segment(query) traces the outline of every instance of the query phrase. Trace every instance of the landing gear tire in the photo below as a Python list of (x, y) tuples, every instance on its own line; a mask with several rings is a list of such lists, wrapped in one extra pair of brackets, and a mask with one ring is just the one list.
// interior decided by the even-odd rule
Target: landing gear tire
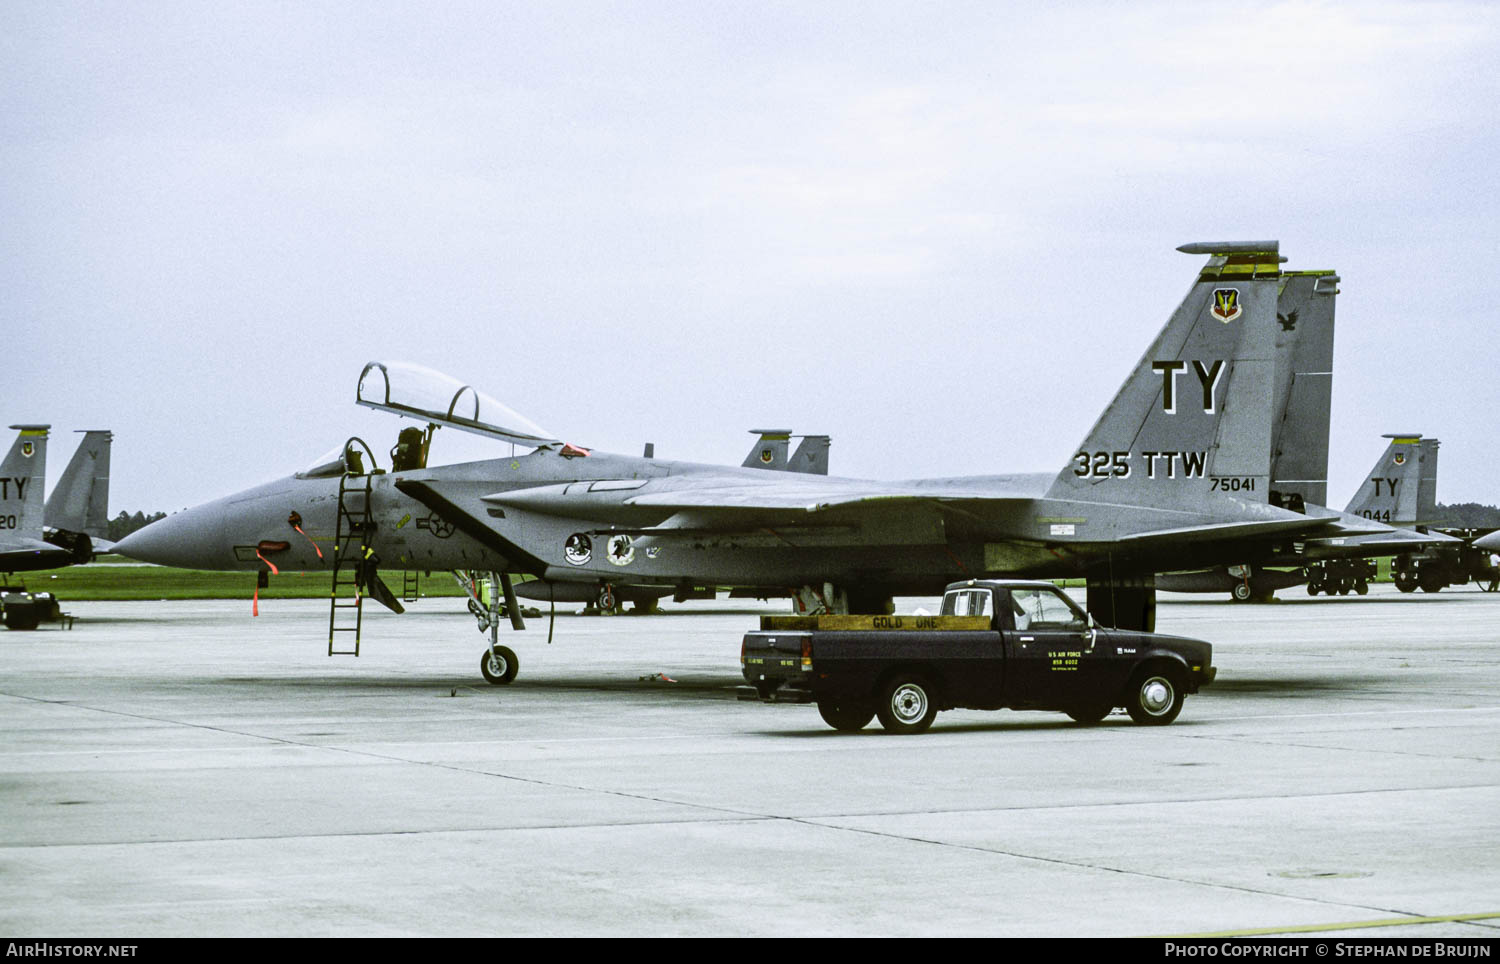
[(1250, 601), (1254, 593), (1248, 583), (1240, 582), (1235, 585), (1232, 590), (1232, 595), (1235, 601), (1242, 602)]
[(495, 685), (509, 684), (517, 675), (519, 664), (515, 653), (507, 647), (501, 646), (494, 649), (487, 649), (482, 655), (480, 666), (482, 675), (488, 683)]
[(1093, 725), (1102, 721), (1112, 711), (1113, 707), (1109, 705), (1095, 706), (1077, 707), (1071, 708), (1065, 711), (1067, 715), (1077, 723), (1084, 725)]
[(934, 687), (925, 677), (915, 674), (898, 674), (890, 679), (883, 688), (876, 712), (884, 729), (893, 734), (915, 734), (923, 732), (929, 728), (937, 713)]
[(1167, 670), (1150, 670), (1139, 672), (1132, 678), (1128, 693), (1127, 710), (1133, 721), (1140, 725), (1168, 725), (1176, 719), (1183, 705), (1183, 692), (1176, 674)]
[(825, 700), (819, 700), (817, 705), (820, 716), (829, 726), (841, 732), (856, 732), (862, 730), (875, 716), (875, 710), (867, 705), (851, 704), (838, 704)]

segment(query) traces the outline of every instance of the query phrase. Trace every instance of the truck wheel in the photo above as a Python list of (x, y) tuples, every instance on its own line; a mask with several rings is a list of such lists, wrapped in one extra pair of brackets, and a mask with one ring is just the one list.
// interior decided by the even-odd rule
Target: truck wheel
[(28, 631), (37, 629), (41, 620), (42, 612), (42, 607), (33, 602), (25, 603), (12, 603), (6, 606), (4, 612), (4, 621), (8, 629), (19, 631)]
[(826, 700), (820, 700), (817, 704), (818, 710), (823, 720), (834, 729), (843, 732), (856, 732), (862, 729), (873, 719), (875, 712), (872, 707), (855, 704), (836, 704)]
[(516, 655), (509, 647), (500, 646), (493, 650), (487, 649), (482, 656), (480, 666), (482, 674), (486, 681), (495, 685), (509, 684), (516, 677), (519, 667)]
[(1369, 591), (1368, 583), (1362, 579), (1357, 581), (1355, 587), (1355, 592), (1360, 595), (1367, 595)]
[(894, 734), (916, 734), (928, 729), (936, 716), (937, 708), (934, 700), (935, 690), (927, 679), (919, 675), (899, 674), (891, 678), (882, 691), (882, 696), (876, 712), (884, 729)]
[(1112, 710), (1113, 706), (1106, 704), (1075, 707), (1066, 710), (1067, 715), (1076, 722), (1083, 725), (1092, 725), (1101, 722)]
[(1128, 693), (1127, 711), (1135, 723), (1142, 725), (1167, 725), (1174, 721), (1180, 712), (1183, 702), (1183, 694), (1175, 674), (1170, 671), (1158, 669), (1139, 671), (1133, 676)]

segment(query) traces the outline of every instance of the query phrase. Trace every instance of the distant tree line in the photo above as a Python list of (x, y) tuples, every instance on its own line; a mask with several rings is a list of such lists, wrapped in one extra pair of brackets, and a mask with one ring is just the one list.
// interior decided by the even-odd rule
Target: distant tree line
[(118, 542), (130, 534), (152, 522), (166, 517), (166, 513), (162, 512), (146, 515), (139, 511), (132, 514), (128, 514), (122, 510), (117, 516), (109, 521), (107, 539), (112, 542)]
[(1437, 503), (1435, 516), (1445, 526), (1456, 528), (1500, 528), (1500, 507), (1475, 503), (1464, 503), (1448, 505)]

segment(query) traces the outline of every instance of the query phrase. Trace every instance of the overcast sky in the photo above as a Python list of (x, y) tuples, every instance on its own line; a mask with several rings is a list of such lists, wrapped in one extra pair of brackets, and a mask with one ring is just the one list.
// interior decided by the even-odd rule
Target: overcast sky
[[(76, 428), (115, 431), (111, 510), (176, 510), (300, 468), (353, 433), (384, 454), (402, 423), (352, 404), (358, 372), (369, 359), (417, 361), (471, 382), (570, 442), (613, 451), (738, 464), (760, 426), (831, 434), (834, 475), (900, 478), (1061, 469), (1188, 287), (1202, 259), (1174, 252), (1185, 241), (1278, 238), (1292, 268), (1339, 270), (1330, 501), (1342, 507), (1383, 447), (1382, 432), (1420, 432), (1443, 439), (1439, 500), (1500, 502), (1494, 449), (1500, 401), (1496, 264), (1500, 251), (1500, 4), (1458, 3), (625, 3), (9, 3), (0, 8), (0, 400), (4, 422), (51, 422), (53, 480), (73, 451)], [(494, 444), (442, 431), (434, 460), (502, 454)]]

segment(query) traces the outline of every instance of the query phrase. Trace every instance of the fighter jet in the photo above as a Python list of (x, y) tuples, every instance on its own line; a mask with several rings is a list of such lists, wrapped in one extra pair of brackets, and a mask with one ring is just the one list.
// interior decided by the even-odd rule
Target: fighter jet
[(955, 579), (994, 574), (1086, 578), (1090, 610), (1109, 626), (1153, 628), (1156, 571), (1278, 558), (1292, 551), (1294, 541), (1389, 530), (1377, 521), (1298, 513), (1245, 494), (1266, 492), (1270, 479), (1278, 288), (1282, 280), (1277, 241), (1190, 244), (1178, 250), (1209, 257), (1184, 298), (1066, 466), (1054, 474), (1002, 475), (882, 482), (610, 455), (566, 442), (466, 384), (409, 366), (373, 362), (361, 373), (357, 404), (527, 447), (530, 454), (456, 465), (367, 473), (346, 455), (308, 472), (168, 517), (122, 540), (115, 550), (138, 559), (199, 568), (332, 568), (353, 543), (367, 585), (378, 567), (473, 568), (529, 573), (542, 580), (679, 587), (718, 585), (788, 589), (813, 606), (841, 612), (888, 612), (892, 595), (934, 594)]
[(0, 468), (0, 572), (11, 573), (57, 568), (76, 561), (73, 551), (47, 542), (44, 537), (44, 489), (46, 452), (50, 425), (11, 425), (19, 433)]
[(826, 435), (814, 435), (800, 436), (801, 440), (795, 452), (788, 456), (790, 438), (797, 437), (790, 430), (770, 429), (750, 430), (759, 437), (742, 463), (742, 467), (822, 475), (828, 475), (830, 437)]
[(108, 540), (108, 496), (112, 432), (105, 430), (88, 430), (56, 485), (46, 499), (44, 510), (44, 538), (53, 544), (69, 550), (78, 562), (89, 562), (96, 554), (109, 551), (113, 545)]
[(43, 529), (45, 462), (49, 425), (12, 425), (20, 433), (0, 466), (0, 614), (9, 630), (35, 630), (43, 617), (56, 613), (56, 603), (50, 594), (30, 594), (23, 585), (10, 583), (9, 574), (55, 568), (78, 561), (73, 552), (44, 540)]

